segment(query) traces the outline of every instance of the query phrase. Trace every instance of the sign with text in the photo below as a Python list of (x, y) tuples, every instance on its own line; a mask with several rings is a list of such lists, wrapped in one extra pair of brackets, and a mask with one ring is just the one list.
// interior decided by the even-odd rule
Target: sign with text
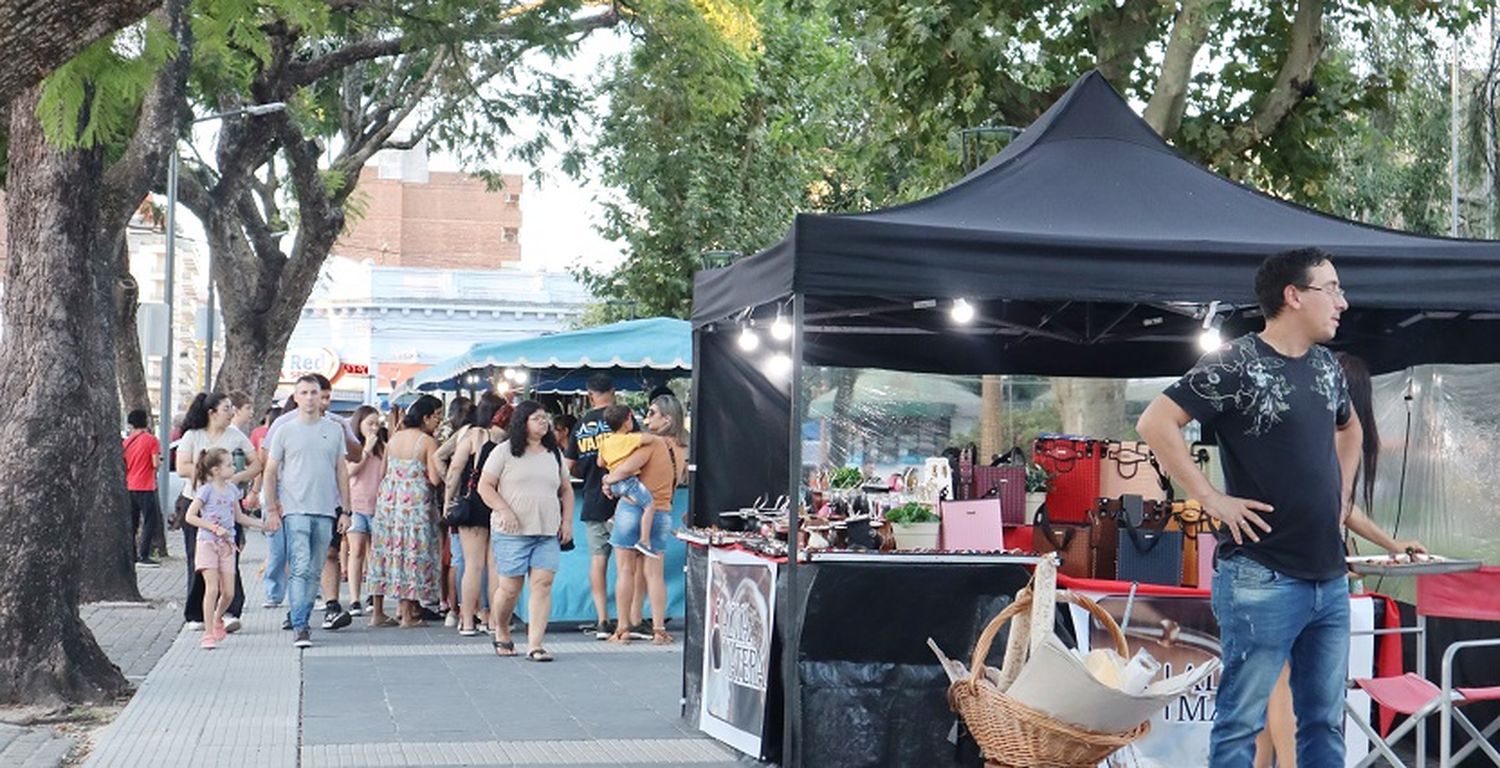
[(704, 636), (703, 693), (701, 699), (700, 728), (709, 735), (750, 756), (759, 758), (766, 714), (775, 603), (775, 564), (743, 553), (712, 548), (709, 552)]
[(335, 382), (343, 371), (341, 361), (338, 354), (330, 348), (293, 348), (287, 350), (283, 358), (280, 379), (281, 383), (294, 383), (299, 377), (309, 374), (320, 374)]

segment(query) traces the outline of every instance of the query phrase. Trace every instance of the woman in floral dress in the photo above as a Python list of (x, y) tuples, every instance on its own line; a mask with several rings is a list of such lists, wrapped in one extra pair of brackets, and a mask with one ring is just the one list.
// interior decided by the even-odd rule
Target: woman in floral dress
[[(441, 420), (441, 401), (429, 395), (418, 399), (407, 411), (402, 420), (402, 429), (393, 436), (385, 449), (386, 469), (377, 500), (365, 590), (375, 597), (370, 625), (413, 627), (422, 626), (421, 603), (436, 604), (440, 594), (437, 508), (434, 502), (434, 488), (442, 482), (442, 471), (436, 456), (437, 444), (433, 436)], [(384, 597), (399, 599), (397, 620), (393, 621), (384, 611)]]

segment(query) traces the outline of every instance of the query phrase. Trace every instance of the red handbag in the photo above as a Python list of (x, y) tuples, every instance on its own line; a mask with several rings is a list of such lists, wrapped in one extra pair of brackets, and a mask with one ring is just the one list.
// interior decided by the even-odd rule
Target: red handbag
[(1078, 438), (1062, 436), (1041, 436), (1034, 443), (1033, 460), (1048, 473), (1050, 480), (1046, 503), (1050, 518), (1054, 523), (1085, 524), (1100, 495), (1099, 482), (1104, 443), (1090, 438)]

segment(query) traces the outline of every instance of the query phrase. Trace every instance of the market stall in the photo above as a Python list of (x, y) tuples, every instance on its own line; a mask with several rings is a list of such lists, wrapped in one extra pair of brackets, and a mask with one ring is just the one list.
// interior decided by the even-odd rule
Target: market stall
[[(1258, 262), (1275, 251), (1312, 245), (1332, 253), (1351, 302), (1332, 347), (1361, 355), (1378, 373), (1426, 363), (1499, 362), (1500, 250), (1494, 243), (1425, 237), (1345, 221), (1280, 201), (1201, 169), (1164, 144), (1096, 72), (1086, 75), (1000, 155), (944, 192), (908, 205), (856, 215), (799, 215), (784, 241), (759, 254), (696, 276), (693, 314), (695, 428), (692, 515), (698, 526), (735, 525), (727, 514), (761, 498), (802, 497), (806, 479), (820, 468), (804, 466), (805, 365), (978, 374), (1021, 373), (1115, 378), (1181, 374), (1199, 356), (1198, 337), (1207, 328), (1231, 336), (1260, 326), (1251, 281)], [(785, 650), (779, 670), (787, 705), (768, 714), (783, 721), (782, 743), (767, 747), (763, 756), (805, 766), (818, 724), (808, 721), (809, 686), (835, 680), (826, 689), (860, 690), (859, 667), (818, 671), (802, 646), (804, 639), (831, 630), (803, 601), (805, 582), (827, 579), (840, 565), (803, 563), (799, 556), (800, 516), (791, 513), (786, 526), (787, 558), (781, 573)], [(852, 694), (842, 704), (878, 744), (889, 723)], [(1494, 534), (1475, 517), (1455, 521), (1486, 541)], [(952, 717), (927, 727), (945, 731)], [(966, 595), (942, 595), (966, 605)]]
[[(689, 322), (673, 318), (647, 318), (512, 341), (476, 344), (463, 354), (420, 371), (400, 385), (398, 394), (483, 390), (507, 384), (514, 390), (540, 394), (572, 395), (584, 392), (588, 377), (599, 372), (609, 374), (620, 392), (644, 392), (689, 374), (692, 360), (692, 341)], [(585, 546), (564, 552), (554, 586), (550, 621), (587, 621), (595, 618), (588, 578), (590, 554)], [(687, 550), (675, 543), (665, 552), (669, 617), (684, 615), (682, 570)], [(679, 490), (673, 501), (673, 519), (682, 519), (687, 513), (687, 494)], [(575, 501), (575, 535), (581, 540), (583, 528), (579, 517), (582, 501), (580, 493)], [(517, 616), (526, 621), (526, 599), (518, 601)], [(611, 567), (607, 589), (612, 597), (614, 572)]]

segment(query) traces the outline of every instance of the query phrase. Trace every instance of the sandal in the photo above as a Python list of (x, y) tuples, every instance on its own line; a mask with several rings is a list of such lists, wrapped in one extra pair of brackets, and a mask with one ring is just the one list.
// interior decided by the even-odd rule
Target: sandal
[(664, 629), (654, 629), (653, 632), (652, 644), (660, 646), (672, 644), (676, 639)]
[(517, 655), (514, 642), (510, 640), (494, 640), (492, 644), (495, 650), (496, 655), (500, 657), (513, 657)]
[(416, 619), (411, 621), (403, 621), (399, 622), (399, 627), (405, 629), (420, 628), (427, 627), (427, 622), (423, 619)]
[(606, 642), (617, 644), (627, 645), (631, 642), (631, 638), (627, 629), (622, 628), (616, 630), (607, 638)]
[(385, 627), (393, 627), (399, 625), (396, 620), (384, 614), (380, 614), (372, 617), (369, 621), (369, 625), (376, 628)]
[(458, 631), (458, 635), (462, 637), (474, 637), (479, 634), (478, 630), (471, 628), (460, 628)]
[(554, 660), (553, 656), (542, 647), (530, 649), (526, 655), (527, 660), (535, 662), (550, 662)]

